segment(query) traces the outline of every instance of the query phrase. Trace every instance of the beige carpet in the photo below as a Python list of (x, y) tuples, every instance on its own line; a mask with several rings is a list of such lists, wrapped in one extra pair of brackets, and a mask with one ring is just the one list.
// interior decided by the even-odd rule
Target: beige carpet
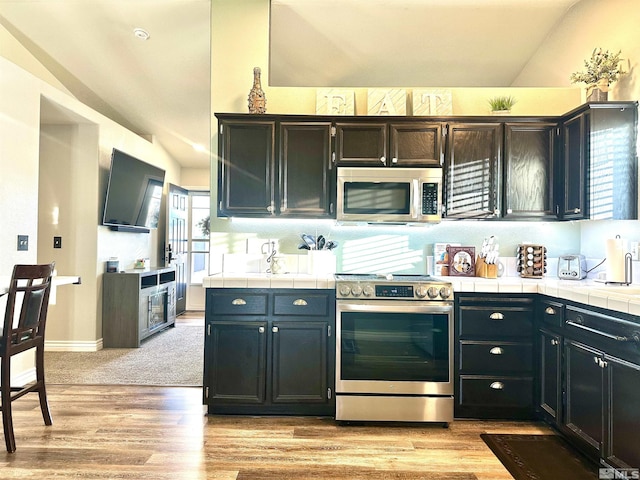
[(198, 325), (177, 325), (159, 332), (143, 342), (140, 348), (124, 349), (105, 349), (95, 352), (45, 352), (45, 379), (48, 384), (154, 385), (203, 386), (204, 328)]

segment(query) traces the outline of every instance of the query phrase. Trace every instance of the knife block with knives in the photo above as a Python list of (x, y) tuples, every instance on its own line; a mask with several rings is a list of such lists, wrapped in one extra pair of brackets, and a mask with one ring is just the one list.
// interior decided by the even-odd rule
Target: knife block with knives
[(496, 237), (492, 236), (484, 239), (480, 254), (478, 256), (476, 262), (476, 276), (480, 277), (493, 279), (498, 277), (498, 249), (499, 245), (493, 242)]
[(495, 264), (486, 263), (485, 259), (480, 254), (476, 261), (476, 276), (486, 278), (497, 278), (498, 274), (498, 266)]

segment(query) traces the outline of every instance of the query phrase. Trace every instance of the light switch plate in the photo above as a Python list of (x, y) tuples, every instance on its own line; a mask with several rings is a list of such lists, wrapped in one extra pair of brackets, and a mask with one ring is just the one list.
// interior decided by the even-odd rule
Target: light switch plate
[(631, 241), (630, 244), (629, 253), (631, 253), (632, 260), (636, 260), (634, 261), (640, 260), (639, 242), (637, 241)]
[(56, 249), (62, 248), (62, 237), (60, 236), (54, 236), (53, 239), (53, 248)]
[(18, 235), (17, 238), (17, 250), (20, 251), (27, 251), (28, 249), (29, 238), (28, 235)]

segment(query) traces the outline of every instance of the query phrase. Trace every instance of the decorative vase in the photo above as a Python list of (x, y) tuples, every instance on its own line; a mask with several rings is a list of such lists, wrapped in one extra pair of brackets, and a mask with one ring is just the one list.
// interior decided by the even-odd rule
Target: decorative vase
[(266, 99), (265, 94), (261, 87), (261, 70), (258, 66), (253, 69), (254, 78), (253, 81), (253, 86), (249, 93), (248, 100), (248, 105), (249, 113), (254, 114), (262, 114), (266, 113)]
[(589, 85), (587, 88), (587, 102), (602, 102), (608, 100), (608, 92), (609, 86), (606, 81), (602, 81), (595, 84)]
[(491, 113), (491, 115), (499, 116), (502, 115), (509, 115), (511, 114), (511, 110), (492, 110)]

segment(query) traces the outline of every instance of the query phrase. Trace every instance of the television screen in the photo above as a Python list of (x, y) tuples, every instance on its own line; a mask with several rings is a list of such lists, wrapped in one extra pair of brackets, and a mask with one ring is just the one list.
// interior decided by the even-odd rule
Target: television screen
[(155, 229), (158, 225), (165, 171), (140, 160), (114, 148), (112, 152), (111, 165), (103, 218), (103, 225), (114, 227), (128, 227), (134, 229)]

